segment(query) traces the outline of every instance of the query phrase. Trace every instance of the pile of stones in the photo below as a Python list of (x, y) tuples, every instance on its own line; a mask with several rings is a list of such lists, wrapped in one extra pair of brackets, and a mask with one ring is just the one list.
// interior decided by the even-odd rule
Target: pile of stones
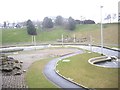
[(0, 71), (2, 71), (2, 75), (21, 75), (23, 73), (22, 68), (22, 63), (24, 62), (16, 60), (12, 57), (9, 57), (5, 55), (0, 55)]
[(9, 90), (11, 87), (11, 90), (13, 89), (18, 90), (20, 89), (18, 88), (22, 88), (20, 90), (23, 88), (28, 88), (28, 85), (27, 87), (25, 81), (24, 77), (24, 73), (22, 73), (26, 71), (22, 70), (23, 62), (21, 61), (19, 61), (13, 58), (14, 57), (7, 56), (3, 54), (1, 54), (0, 57), (0, 74), (2, 74), (2, 81), (0, 83), (2, 83), (2, 87), (0, 87), (1, 88), (3, 89), (1, 90)]

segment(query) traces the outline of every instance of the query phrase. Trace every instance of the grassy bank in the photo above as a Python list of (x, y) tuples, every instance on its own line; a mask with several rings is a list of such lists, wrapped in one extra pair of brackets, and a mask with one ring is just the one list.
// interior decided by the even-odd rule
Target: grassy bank
[(59, 74), (60, 73), (66, 77), (68, 78), (72, 78), (75, 81), (87, 87), (92, 88), (118, 88), (118, 82), (120, 83), (120, 81), (118, 81), (118, 73), (118, 69), (107, 68), (99, 67), (92, 65), (88, 63), (88, 59), (95, 57), (100, 56), (99, 54), (95, 53), (83, 53), (85, 54), (78, 55), (68, 58), (66, 58), (70, 60), (70, 62), (65, 62), (59, 61), (58, 63), (57, 70), (59, 70)]
[(56, 88), (58, 87), (54, 85), (49, 81), (47, 80), (42, 72), (45, 65), (46, 64), (51, 60), (50, 57), (49, 59), (45, 59), (38, 61), (35, 62), (31, 65), (26, 74), (26, 81), (29, 88)]
[[(95, 24), (91, 25), (87, 24), (89, 25), (77, 25), (75, 30), (74, 31), (70, 31), (65, 29), (61, 27), (55, 27), (51, 29), (44, 30), (38, 29), (37, 30), (38, 36), (37, 34), (36, 39), (37, 43), (48, 42), (55, 42), (58, 40), (56, 39), (61, 39), (61, 35), (63, 34), (65, 38), (66, 36), (70, 37), (73, 37), (75, 33), (76, 37), (76, 38), (87, 37), (89, 37), (91, 34), (93, 42), (91, 43), (95, 44), (99, 44), (100, 42), (100, 26), (99, 24)], [(1, 29), (0, 31), (2, 30), (2, 44), (5, 45), (27, 43), (31, 43), (31, 36), (27, 34), (27, 30), (24, 28), (25, 29)], [(117, 47), (118, 41), (118, 24), (105, 24), (103, 25), (104, 39), (104, 44), (107, 44), (108, 46), (112, 46), (112, 44), (116, 45)]]

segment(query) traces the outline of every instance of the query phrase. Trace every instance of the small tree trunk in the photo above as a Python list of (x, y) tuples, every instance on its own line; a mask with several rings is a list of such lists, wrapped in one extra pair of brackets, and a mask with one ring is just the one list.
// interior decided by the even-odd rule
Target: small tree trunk
[(92, 51), (92, 36), (90, 34), (90, 51)]
[(74, 33), (74, 44), (76, 41), (76, 37)]
[(32, 34), (32, 45), (34, 42), (34, 38)]
[(64, 39), (63, 38), (63, 33), (61, 39), (62, 37), (62, 47), (63, 45), (64, 40), (63, 42)]
[(111, 17), (110, 19), (110, 24), (111, 22)]
[(34, 36), (34, 44), (36, 47), (36, 38), (34, 34), (33, 38)]

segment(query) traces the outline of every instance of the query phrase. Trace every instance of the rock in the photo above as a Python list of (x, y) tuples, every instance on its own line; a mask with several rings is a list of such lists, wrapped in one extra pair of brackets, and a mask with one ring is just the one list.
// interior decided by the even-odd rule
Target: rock
[(26, 70), (23, 70), (23, 72), (26, 72)]
[(4, 72), (1, 74), (8, 75), (14, 75), (12, 74), (17, 75), (18, 75), (22, 74), (22, 70), (21, 72), (22, 68), (22, 62), (23, 64), (22, 60), (20, 63), (19, 61), (14, 59), (13, 57), (9, 57), (4, 55), (1, 55), (0, 58), (0, 67), (2, 67), (0, 70), (0, 71)]

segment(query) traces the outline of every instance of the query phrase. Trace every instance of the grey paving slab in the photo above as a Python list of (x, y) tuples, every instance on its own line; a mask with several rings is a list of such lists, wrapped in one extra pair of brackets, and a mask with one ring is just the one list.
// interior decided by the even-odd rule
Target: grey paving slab
[(0, 70), (0, 90), (2, 89), (2, 72)]

